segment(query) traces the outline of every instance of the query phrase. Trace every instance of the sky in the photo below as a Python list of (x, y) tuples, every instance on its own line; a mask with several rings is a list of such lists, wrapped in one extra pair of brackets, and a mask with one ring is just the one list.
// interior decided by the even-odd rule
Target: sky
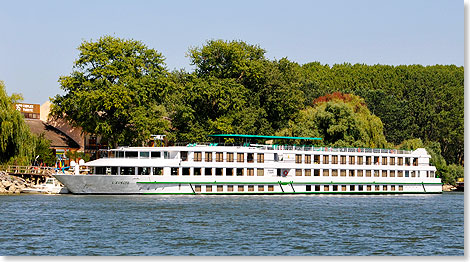
[(73, 69), (73, 63), (78, 57), (77, 47), (84, 41), (95, 41), (105, 35), (137, 40), (163, 54), (168, 70), (194, 70), (186, 54), (190, 47), (201, 47), (209, 39), (240, 40), (266, 49), (266, 57), (272, 60), (285, 57), (300, 64), (315, 62), (331, 65), (345, 63), (404, 65), (416, 64), (427, 65), (438, 64), (464, 66), (464, 2), (455, 0), (402, 0), (388, 1), (366, 0), (282, 0), (260, 0), (210, 1), (206, 0), (180, 1), (106, 0), (56, 1), (44, 0), (38, 1), (0, 0), (0, 80), (4, 81), (8, 95), (21, 92), (25, 103), (41, 104), (58, 94), (64, 94), (58, 82), (59, 77), (69, 75)]

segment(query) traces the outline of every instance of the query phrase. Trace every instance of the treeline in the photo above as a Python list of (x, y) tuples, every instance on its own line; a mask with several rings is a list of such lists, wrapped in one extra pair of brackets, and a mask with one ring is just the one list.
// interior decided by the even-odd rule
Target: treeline
[[(239, 41), (210, 40), (200, 47), (190, 48), (187, 55), (195, 71), (189, 72), (182, 70), (170, 72), (166, 69), (163, 55), (138, 41), (106, 36), (94, 41), (85, 41), (78, 48), (80, 53), (71, 74), (60, 78), (60, 84), (66, 95), (57, 95), (53, 100), (52, 114), (57, 117), (65, 117), (73, 124), (81, 127), (87, 132), (100, 135), (112, 146), (145, 144), (152, 134), (166, 134), (170, 141), (209, 141), (208, 134), (219, 133), (232, 133), (266, 135), (281, 134), (306, 135), (322, 135), (329, 138), (320, 142), (328, 145), (394, 147), (418, 137), (425, 145), (436, 145), (447, 163), (463, 165), (464, 149), (464, 68), (451, 65), (422, 66), (418, 65), (401, 66), (350, 64), (323, 65), (317, 62), (301, 65), (286, 58), (271, 60), (265, 57), (266, 51), (258, 46)], [(326, 107), (323, 100), (335, 92), (344, 98), (328, 102)], [(355, 106), (340, 104), (355, 101)], [(345, 100), (346, 94), (353, 95)], [(360, 140), (367, 135), (368, 139)]]

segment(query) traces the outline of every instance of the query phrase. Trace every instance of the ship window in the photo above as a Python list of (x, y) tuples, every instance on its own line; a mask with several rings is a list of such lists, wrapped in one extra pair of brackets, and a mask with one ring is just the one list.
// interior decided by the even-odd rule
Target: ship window
[(338, 176), (338, 170), (334, 169), (332, 171), (332, 176)]
[(395, 165), (395, 157), (390, 157), (390, 165)]
[(202, 152), (194, 152), (194, 161), (197, 162), (201, 162), (202, 160)]
[(403, 185), (399, 185), (399, 191), (403, 191)]
[(387, 177), (387, 172), (389, 171), (385, 170), (382, 170), (382, 177)]
[(327, 169), (323, 169), (323, 176), (329, 176), (329, 170)]
[(162, 175), (163, 173), (163, 168), (159, 167), (153, 167), (153, 175)]
[(264, 153), (258, 153), (257, 156), (257, 162), (260, 163), (264, 163)]
[(223, 185), (217, 185), (217, 192), (223, 192)]
[(395, 191), (395, 185), (391, 185), (391, 191)]
[(350, 177), (354, 177), (354, 170), (349, 170), (349, 175)]
[(182, 151), (180, 152), (181, 160), (183, 161), (187, 161), (188, 156), (188, 152), (186, 151)]
[(409, 171), (405, 171), (405, 177), (409, 177)]
[(340, 155), (340, 164), (346, 164), (346, 156), (342, 155), (341, 157)]
[(333, 191), (338, 191), (338, 185), (333, 185)]
[(206, 192), (212, 192), (212, 185), (206, 185)]
[(234, 154), (232, 153), (227, 153), (227, 162), (233, 162), (234, 160)]
[(337, 155), (333, 155), (332, 158), (332, 164), (338, 164), (338, 156)]
[(398, 160), (398, 165), (401, 165), (399, 166), (403, 165), (403, 157), (399, 157)]
[(254, 176), (254, 168), (247, 168), (247, 176)]
[(366, 177), (371, 177), (371, 170), (366, 170)]
[(390, 177), (395, 177), (395, 170), (390, 170)]
[(223, 174), (223, 169), (221, 168), (216, 168), (215, 171), (216, 171), (215, 175), (218, 176), (222, 176)]
[(411, 171), (411, 177), (415, 177), (416, 175), (415, 171)]
[(323, 158), (323, 164), (329, 164), (329, 155), (324, 155)]
[(121, 170), (121, 175), (135, 175), (135, 167), (122, 167), (120, 168)]
[(418, 158), (413, 158), (413, 166), (418, 166)]
[(125, 151), (125, 158), (137, 158), (138, 156), (138, 152), (136, 151)]
[(399, 170), (401, 171), (398, 171), (398, 173), (397, 177), (403, 177), (403, 171)]
[(237, 162), (244, 162), (244, 153), (237, 153)]
[(349, 191), (355, 191), (355, 185), (350, 185), (350, 187)]
[(264, 169), (260, 168), (258, 168), (257, 171), (257, 176), (264, 176)]
[(387, 157), (382, 157), (382, 165), (387, 165)]
[(201, 185), (195, 185), (195, 192), (201, 192)]
[(379, 163), (379, 157), (378, 156), (374, 156), (374, 165), (378, 165)]
[(383, 191), (387, 191), (388, 190), (387, 185), (383, 185)]
[(378, 170), (373, 170), (374, 176), (375, 177), (379, 177), (379, 175), (380, 175)]
[(346, 186), (347, 185), (342, 185), (341, 187), (341, 191), (347, 191)]
[(233, 168), (227, 168), (226, 171), (226, 176), (233, 176), (234, 175), (233, 172)]
[(142, 152), (143, 151), (139, 152), (140, 159), (141, 158), (149, 158), (150, 154), (148, 151), (144, 151)]
[(375, 191), (380, 191), (380, 186), (379, 185), (375, 185)]
[(165, 151), (164, 152), (164, 159), (169, 159), (170, 157), (170, 156), (169, 152)]
[(250, 163), (254, 163), (254, 153), (247, 153), (247, 162)]
[(216, 162), (223, 162), (223, 152), (216, 152)]
[(435, 172), (434, 171), (430, 171), (430, 177), (434, 178), (435, 176)]
[(189, 176), (190, 174), (190, 168), (188, 167), (184, 167), (182, 170), (182, 175), (185, 176)]
[(228, 193), (229, 192), (233, 192), (233, 187), (235, 186), (231, 185), (228, 185), (227, 188)]
[(212, 176), (212, 168), (205, 168), (205, 176)]
[(244, 186), (242, 185), (238, 185), (238, 192), (243, 192), (244, 190)]
[(372, 189), (371, 185), (367, 185), (367, 191), (371, 191)]
[(329, 185), (324, 185), (324, 191), (329, 191)]
[(268, 185), (268, 191), (274, 191), (274, 186), (272, 185)]
[(295, 163), (299, 164), (302, 163), (302, 155), (300, 154), (296, 154), (295, 157)]
[(314, 164), (320, 164), (320, 155), (314, 155)]
[(201, 168), (194, 168), (194, 176), (201, 176)]
[(355, 156), (350, 156), (349, 159), (349, 163), (350, 165), (354, 165), (355, 163)]
[(320, 185), (315, 185), (315, 191), (318, 191), (316, 192), (320, 191)]
[(243, 175), (244, 171), (243, 173), (244, 169), (242, 168), (237, 168), (236, 171), (236, 175), (239, 176), (243, 176), (244, 174)]
[(311, 169), (305, 169), (305, 176), (311, 176)]
[(124, 158), (124, 152), (122, 151), (118, 151), (115, 153), (115, 157), (118, 158)]
[(279, 161), (279, 157), (278, 153), (274, 153), (274, 161), (277, 162)]
[(150, 167), (138, 167), (138, 174), (141, 175), (150, 175)]
[(161, 156), (161, 152), (157, 152), (153, 151), (151, 153), (151, 158), (160, 158)]
[(295, 171), (295, 175), (298, 176), (302, 176), (302, 170), (300, 169), (296, 169)]
[(95, 167), (95, 169), (94, 174), (101, 175), (107, 174), (106, 173), (106, 167), (100, 167), (99, 166)]
[(346, 176), (346, 170), (340, 170), (340, 176)]
[(357, 159), (358, 165), (363, 165), (363, 156), (357, 156)]
[(318, 169), (314, 169), (314, 176), (320, 176), (320, 170)]
[(174, 167), (172, 167), (171, 170), (171, 175), (173, 176), (177, 176), (179, 171), (178, 168)]
[(371, 165), (371, 156), (366, 156), (366, 165)]
[(205, 152), (205, 162), (212, 162), (212, 152)]
[(248, 185), (248, 190), (249, 192), (253, 192), (254, 190), (254, 185)]
[(363, 177), (363, 170), (357, 170), (357, 177)]
[(260, 192), (264, 191), (264, 185), (258, 185), (258, 191)]
[(358, 191), (363, 191), (363, 185), (358, 185)]
[(406, 158), (405, 159), (405, 164), (406, 166), (410, 166), (410, 158), (408, 157)]
[(306, 190), (307, 192), (311, 191), (311, 185), (306, 185)]
[(311, 164), (311, 155), (305, 155), (305, 164)]

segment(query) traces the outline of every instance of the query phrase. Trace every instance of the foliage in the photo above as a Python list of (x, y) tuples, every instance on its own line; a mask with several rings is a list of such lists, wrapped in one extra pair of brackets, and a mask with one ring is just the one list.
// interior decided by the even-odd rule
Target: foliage
[(77, 164), (79, 160), (82, 159), (86, 162), (90, 160), (90, 156), (87, 154), (83, 152), (69, 150), (65, 152), (65, 156), (69, 159), (75, 161)]
[(101, 135), (103, 139), (113, 146), (120, 145), (141, 145), (153, 134), (159, 134), (166, 133), (170, 126), (165, 108), (161, 105), (167, 78), (167, 73), (164, 67), (164, 59), (162, 55), (154, 50), (148, 48), (140, 42), (132, 40), (125, 40), (109, 36), (105, 36), (94, 42), (83, 42), (78, 49), (80, 52), (79, 57), (74, 64), (74, 71), (68, 76), (61, 77), (59, 81), (66, 95), (57, 95), (52, 100), (53, 105), (51, 112), (54, 117), (63, 117), (75, 126), (81, 126), (85, 132)]
[(47, 166), (52, 166), (55, 164), (56, 158), (53, 152), (50, 148), (51, 148), (51, 144), (50, 140), (46, 139), (44, 133), (43, 133), (38, 136), (34, 136), (35, 146), (33, 157), (34, 157), (34, 161), (38, 164), (42, 163), (43, 164)]

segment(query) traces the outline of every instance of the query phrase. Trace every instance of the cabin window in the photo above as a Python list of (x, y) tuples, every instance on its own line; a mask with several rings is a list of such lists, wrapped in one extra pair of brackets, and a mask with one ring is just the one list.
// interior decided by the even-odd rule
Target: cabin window
[(194, 187), (195, 191), (196, 192), (201, 192), (201, 185), (195, 185), (195, 189)]
[(323, 158), (323, 164), (329, 164), (329, 155), (324, 155)]
[(254, 163), (254, 153), (247, 153), (247, 162), (250, 163)]
[(264, 190), (264, 185), (258, 185), (258, 190), (259, 192), (263, 192)]
[(138, 152), (136, 151), (125, 151), (125, 158), (137, 158), (138, 156)]
[(260, 163), (264, 163), (264, 153), (258, 153), (257, 156), (257, 162)]
[(320, 185), (315, 185), (315, 191), (319, 192), (320, 190)]
[(338, 164), (338, 156), (337, 155), (333, 155), (332, 158), (332, 164)]
[(367, 185), (367, 191), (371, 191), (372, 190), (372, 186), (371, 185)]
[(366, 165), (371, 165), (371, 156), (366, 156)]
[(268, 191), (274, 191), (274, 186), (272, 185), (268, 185)]
[(320, 164), (320, 155), (314, 155), (314, 164)]
[(358, 185), (358, 191), (363, 191), (363, 185)]
[(124, 152), (122, 151), (117, 151), (115, 154), (116, 158), (124, 158)]
[(244, 162), (244, 153), (237, 153), (237, 162)]
[(184, 167), (182, 170), (182, 175), (185, 176), (189, 176), (190, 174), (190, 168), (188, 167)]
[(151, 158), (161, 158), (161, 152), (157, 152), (153, 151), (151, 153)]
[(238, 192), (243, 192), (244, 190), (244, 186), (242, 185), (238, 185)]
[(159, 167), (153, 167), (153, 175), (163, 175), (163, 168)]
[(164, 152), (164, 159), (170, 159), (170, 155), (169, 152), (165, 151)]
[(340, 164), (344, 164), (342, 165), (346, 164), (346, 156), (342, 156), (344, 155), (340, 156)]
[(217, 185), (217, 192), (223, 192), (223, 185)]
[(401, 166), (403, 165), (403, 157), (399, 157), (398, 160), (398, 165)]
[(194, 168), (194, 176), (201, 176), (201, 168)]
[(201, 162), (202, 160), (202, 152), (194, 152), (194, 161), (197, 162)]
[(395, 191), (396, 187), (395, 189), (395, 185), (391, 185), (391, 191)]
[(371, 170), (366, 170), (366, 177), (371, 177)]
[(374, 177), (379, 177), (379, 175), (380, 175), (378, 170), (373, 170), (372, 172), (374, 173)]
[(216, 162), (223, 162), (223, 152), (216, 152)]
[(138, 167), (138, 175), (150, 175), (150, 167)]
[(212, 168), (205, 168), (204, 172), (205, 170), (205, 176), (212, 176)]
[(227, 188), (228, 193), (229, 192), (233, 192), (234, 188), (234, 186), (232, 185), (228, 185)]
[(248, 191), (250, 192), (254, 192), (254, 185), (248, 185)]
[(135, 175), (135, 167), (122, 167), (120, 168), (121, 170), (121, 175)]
[(186, 151), (182, 151), (181, 150), (180, 155), (182, 161), (187, 161), (188, 157), (188, 152)]
[(358, 165), (363, 165), (363, 156), (357, 156), (357, 159)]
[(411, 177), (416, 177), (416, 175), (415, 171), (411, 171)]
[(311, 176), (311, 169), (305, 169), (305, 176)]
[(101, 175), (103, 175), (107, 173), (106, 171), (107, 167), (97, 167), (99, 166), (95, 167), (94, 174)]
[(390, 165), (395, 165), (395, 157), (390, 157)]
[(390, 177), (395, 177), (395, 170), (390, 170)]
[(388, 190), (387, 185), (383, 185), (383, 191), (387, 191)]
[(279, 157), (278, 153), (274, 153), (274, 161), (277, 162), (279, 161)]
[(296, 154), (295, 157), (295, 163), (299, 164), (302, 163), (302, 155), (298, 154)]
[(205, 162), (212, 162), (212, 152), (205, 152)]
[(324, 185), (324, 191), (329, 191), (329, 185)]
[(212, 185), (206, 185), (206, 192), (212, 192)]
[(399, 170), (401, 171), (398, 171), (398, 173), (397, 177), (403, 177), (403, 171)]
[(302, 169), (296, 169), (295, 171), (295, 175), (298, 176), (302, 176)]
[(387, 157), (382, 157), (382, 165), (387, 165)]
[(379, 157), (378, 156), (374, 156), (374, 165), (379, 165)]
[(357, 170), (357, 177), (363, 177), (363, 170)]
[(226, 171), (226, 176), (233, 176), (234, 174), (233, 168), (227, 168)]
[(254, 176), (254, 168), (247, 168), (247, 176)]
[(409, 171), (405, 171), (405, 177), (409, 177)]
[(347, 191), (346, 186), (347, 185), (342, 185), (341, 187), (341, 191)]
[(344, 176), (342, 177), (346, 176), (346, 170), (340, 170), (340, 176)]
[(311, 185), (306, 185), (306, 190), (307, 192), (311, 191)]
[(329, 170), (327, 169), (323, 169), (323, 176), (329, 176)]
[(382, 177), (387, 177), (387, 172), (389, 171), (385, 170), (382, 170)]
[(403, 191), (403, 185), (399, 185), (399, 191)]
[(338, 176), (338, 170), (334, 169), (332, 171), (332, 176)]
[(243, 176), (244, 174), (244, 169), (242, 168), (237, 168), (236, 171), (237, 176)]
[(413, 158), (413, 166), (418, 166), (418, 158)]
[(408, 158), (405, 158), (405, 164), (406, 166), (410, 166), (410, 158), (406, 157)]
[(178, 170), (179, 172), (178, 168), (174, 167), (172, 167), (171, 170), (171, 175), (174, 176), (178, 176)]
[(350, 177), (354, 177), (354, 170), (349, 170), (349, 175)]
[(232, 153), (227, 153), (227, 162), (234, 162), (234, 154)]
[(355, 185), (350, 185), (350, 187), (349, 191), (355, 191)]
[(258, 168), (257, 171), (257, 176), (264, 176), (264, 169), (260, 168)]
[(355, 165), (355, 156), (349, 156), (349, 164), (351, 165)]
[(143, 151), (139, 152), (140, 159), (141, 158), (145, 158), (143, 159), (148, 158), (150, 157), (150, 152), (146, 151), (141, 152)]
[(305, 155), (305, 164), (311, 164), (311, 155)]
[(333, 185), (333, 191), (338, 191), (338, 185)]
[(380, 191), (380, 186), (379, 185), (375, 185), (375, 191)]
[(216, 171), (215, 175), (218, 176), (222, 176), (223, 174), (223, 169), (221, 168), (216, 168), (215, 171)]

